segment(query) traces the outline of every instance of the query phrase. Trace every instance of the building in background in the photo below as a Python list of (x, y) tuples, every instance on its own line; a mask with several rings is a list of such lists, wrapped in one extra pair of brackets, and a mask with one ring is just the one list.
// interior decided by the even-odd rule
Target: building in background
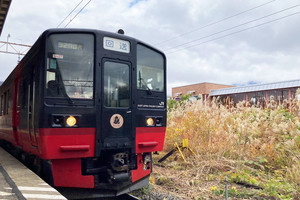
[(205, 100), (208, 98), (210, 90), (220, 89), (224, 88), (228, 88), (235, 87), (231, 85), (227, 85), (211, 83), (203, 82), (205, 83), (201, 83), (183, 86), (172, 88), (172, 97), (176, 99), (176, 98), (180, 98), (183, 95), (190, 94), (191, 96)]
[(289, 109), (291, 110), (292, 101), (295, 97), (297, 88), (300, 88), (300, 79), (296, 80), (277, 82), (271, 83), (246, 86), (230, 88), (218, 89), (212, 89), (209, 93), (210, 98), (219, 97), (223, 104), (233, 105), (229, 103), (232, 102), (234, 107), (239, 101), (244, 101), (248, 102), (253, 105), (260, 107), (268, 107), (268, 102), (269, 104), (271, 97), (277, 104), (281, 104), (285, 100)]

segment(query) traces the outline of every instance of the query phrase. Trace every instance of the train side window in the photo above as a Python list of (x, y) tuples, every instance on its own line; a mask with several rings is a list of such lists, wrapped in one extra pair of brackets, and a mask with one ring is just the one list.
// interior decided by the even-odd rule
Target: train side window
[(3, 115), (6, 115), (7, 103), (7, 92), (4, 92), (4, 97), (3, 110), (2, 111)]
[(11, 91), (7, 90), (7, 97), (6, 104), (7, 102), (5, 113), (7, 116), (10, 106), (10, 93), (9, 92)]
[(0, 116), (4, 115), (3, 114), (3, 105), (4, 101), (3, 97), (5, 96), (1, 95), (1, 99), (0, 108)]
[(27, 89), (26, 84), (27, 86), (25, 79), (22, 83), (21, 88), (22, 92), (21, 90), (21, 108), (24, 109), (26, 105), (27, 97)]

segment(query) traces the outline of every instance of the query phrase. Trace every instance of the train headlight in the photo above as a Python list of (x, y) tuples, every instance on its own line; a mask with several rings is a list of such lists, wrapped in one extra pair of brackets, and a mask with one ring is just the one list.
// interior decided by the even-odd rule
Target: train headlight
[(58, 116), (54, 115), (53, 117), (52, 115), (52, 127), (63, 127), (64, 125), (64, 117), (59, 115)]
[(147, 126), (154, 126), (154, 122), (153, 118), (147, 118), (146, 121)]
[(73, 116), (69, 116), (66, 120), (66, 125), (69, 125), (67, 126), (72, 127), (76, 125), (77, 121), (75, 117)]
[(155, 126), (159, 127), (163, 126), (163, 117), (161, 116), (146, 116), (145, 119), (145, 125), (149, 127), (153, 127)]
[(156, 117), (156, 123), (155, 121), (156, 126), (162, 126), (162, 117)]

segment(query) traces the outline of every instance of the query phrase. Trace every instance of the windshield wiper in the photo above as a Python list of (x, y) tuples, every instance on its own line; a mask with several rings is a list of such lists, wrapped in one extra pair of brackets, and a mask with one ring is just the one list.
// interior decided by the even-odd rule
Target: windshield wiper
[(68, 102), (68, 103), (73, 105), (74, 103), (74, 102), (68, 95), (65, 91), (66, 90), (62, 90), (64, 91), (64, 95), (66, 98)]
[(60, 83), (58, 83), (58, 87), (59, 91), (62, 91), (62, 93), (64, 96), (65, 97), (66, 97), (68, 103), (73, 105), (74, 103), (74, 102), (69, 96), (66, 91), (64, 83), (62, 78), (61, 73), (59, 69), (60, 68), (54, 70), (55, 74), (57, 77)]
[(74, 103), (74, 102), (65, 92), (65, 96), (67, 99), (68, 103), (73, 105)]
[(62, 92), (64, 96), (65, 98), (66, 96), (66, 98), (68, 102), (68, 103), (73, 105), (74, 103), (74, 102), (69, 96), (66, 92), (64, 84), (62, 88), (61, 86), (60, 89)]
[(141, 89), (141, 84), (147, 89), (147, 93), (150, 95), (152, 95), (153, 94), (151, 89), (150, 89), (145, 81), (141, 76), (141, 72), (139, 70), (139, 79), (140, 87)]

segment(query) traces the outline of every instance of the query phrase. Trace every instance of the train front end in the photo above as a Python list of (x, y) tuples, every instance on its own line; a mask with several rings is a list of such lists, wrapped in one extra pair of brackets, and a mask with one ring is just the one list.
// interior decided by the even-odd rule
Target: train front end
[(39, 121), (40, 125), (37, 141), (40, 157), (48, 161), (55, 186), (60, 187), (91, 188), (113, 190), (123, 193), (142, 187), (148, 184), (152, 166), (152, 152), (163, 150), (166, 126), (166, 60), (163, 53), (135, 39), (119, 34), (90, 30), (65, 30), (53, 29), (45, 32), (45, 66), (43, 79), (44, 87), (44, 103), (42, 107)]

